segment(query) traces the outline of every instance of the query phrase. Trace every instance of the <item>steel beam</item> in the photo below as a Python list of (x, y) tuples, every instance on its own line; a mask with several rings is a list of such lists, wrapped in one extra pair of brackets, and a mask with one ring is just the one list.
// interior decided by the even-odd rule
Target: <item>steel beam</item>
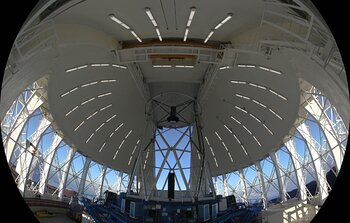
[(141, 69), (139, 65), (135, 63), (129, 63), (127, 66), (130, 73), (140, 94), (146, 103), (147, 102), (148, 102), (150, 98), (150, 93), (148, 84), (145, 81), (144, 76)]
[[(33, 161), (34, 163), (34, 158), (38, 155), (39, 151), (37, 151), (38, 145), (41, 139), (43, 134), (46, 130), (50, 124), (50, 120), (49, 122), (46, 118), (42, 118), (37, 128), (32, 137), (32, 142), (31, 142), (27, 140), (26, 147), (27, 148), (20, 148), (20, 151), (19, 162), (17, 163), (16, 170), (19, 175), (18, 185), (18, 189), (23, 193), (23, 196), (25, 196), (26, 189), (25, 185), (29, 177), (31, 172), (33, 172), (34, 168)], [(28, 121), (27, 119), (26, 122)]]
[[(215, 64), (209, 64), (209, 65), (207, 69), (204, 74), (203, 80), (199, 88), (198, 94), (197, 97), (198, 98), (200, 103), (203, 103), (207, 95), (213, 84), (216, 77), (216, 75), (219, 69), (219, 64)], [(220, 59), (220, 62), (219, 61), (217, 62), (220, 63), (221, 61)]]
[(205, 152), (204, 141), (203, 137), (202, 130), (203, 127), (201, 122), (200, 121), (200, 111), (198, 111), (198, 105), (194, 104), (195, 116), (195, 121), (196, 131), (199, 149), (200, 157), (201, 155), (200, 164), (198, 176), (198, 181), (195, 189), (194, 198), (195, 202), (198, 198), (199, 193), (202, 182), (201, 183), (202, 180), (204, 168), (205, 160)]
[(322, 166), (321, 160), (321, 156), (317, 150), (314, 140), (308, 128), (304, 122), (303, 124), (299, 125), (297, 129), (298, 131), (305, 141), (306, 144), (312, 159), (312, 163), (316, 172), (316, 179), (319, 192), (320, 199), (321, 205), (327, 197), (328, 195), (328, 188), (326, 176), (325, 172)]
[(284, 177), (282, 177), (279, 165), (279, 160), (278, 162), (276, 154), (277, 153), (273, 152), (269, 154), (271, 158), (275, 169), (278, 182), (279, 190), (280, 197), (282, 202), (287, 201), (287, 200), (286, 193), (287, 195), (286, 187), (284, 181)]
[(224, 191), (224, 195), (225, 197), (228, 196), (228, 187), (227, 183), (228, 185), (227, 181), (226, 174), (222, 174), (223, 183)]
[(196, 58), (196, 62), (203, 63), (216, 63), (217, 61), (216, 56), (218, 52), (218, 49), (203, 48), (199, 47), (179, 46), (153, 46), (149, 47), (140, 47), (123, 49), (114, 51), (118, 63), (126, 63), (147, 62), (151, 62), (151, 57), (155, 55), (157, 56), (160, 55), (191, 55)]
[(68, 177), (70, 168), (76, 152), (76, 149), (74, 148), (70, 148), (68, 155), (67, 155), (63, 171), (62, 177), (60, 181), (60, 183), (58, 189), (58, 197), (61, 201), (63, 199), (65, 188), (66, 190), (67, 183), (66, 185)]
[(258, 162), (255, 162), (256, 172), (260, 180), (262, 193), (262, 196), (264, 208), (266, 208), (268, 204), (267, 193), (266, 189), (265, 182), (261, 166), (260, 161), (256, 161)]
[(336, 133), (331, 123), (324, 110), (314, 97), (313, 98), (312, 100), (307, 102), (304, 106), (307, 111), (317, 120), (318, 120), (320, 127), (322, 130), (331, 149), (331, 153), (335, 162), (335, 166), (338, 173), (339, 171), (345, 154), (341, 143), (337, 138)]
[(98, 192), (97, 196), (100, 197), (102, 197), (104, 184), (105, 174), (106, 176), (107, 166), (105, 165), (104, 164), (101, 172), (100, 179), (100, 180)]
[(62, 141), (62, 137), (56, 134), (55, 133), (53, 141), (49, 149), (46, 157), (44, 157), (44, 167), (40, 177), (39, 186), (39, 192), (40, 194), (44, 194), (46, 186), (48, 179), (49, 174), (54, 156), (59, 145)]
[(86, 180), (87, 175), (90, 168), (91, 158), (87, 157), (86, 158), (84, 165), (82, 174), (78, 190), (78, 196), (82, 196), (84, 193), (85, 186)]
[(121, 170), (118, 175), (117, 182), (117, 193), (120, 193), (121, 191), (122, 182), (123, 178), (122, 180), (123, 174), (123, 173)]
[(7, 162), (10, 162), (12, 156), (14, 151), (15, 146), (18, 144), (18, 141), (25, 125), (27, 123), (28, 119), (34, 112), (37, 109), (43, 104), (43, 101), (38, 95), (34, 94), (32, 96), (24, 107), (21, 112), (18, 116), (16, 120), (13, 124), (13, 129), (9, 133), (7, 142), (4, 143), (5, 152), (6, 154)]
[(286, 142), (285, 145), (288, 150), (290, 154), (295, 172), (297, 180), (298, 187), (300, 194), (300, 199), (302, 200), (306, 200), (307, 198), (307, 194), (306, 185), (304, 179), (302, 168), (297, 152), (295, 148), (294, 143), (292, 140), (290, 140)]
[(243, 172), (243, 169), (239, 169), (239, 172), (241, 184), (243, 194), (242, 199), (245, 204), (248, 204), (248, 200), (247, 193), (246, 183), (245, 176)]
[[(149, 136), (149, 132), (155, 133), (154, 132), (154, 127), (150, 116), (147, 116), (147, 123), (144, 132), (140, 147), (138, 150), (138, 154), (134, 162), (127, 188), (127, 193), (129, 194), (131, 190), (131, 188), (134, 182), (134, 178), (136, 177), (138, 178), (137, 182), (141, 182), (142, 183), (141, 188), (141, 198), (144, 199), (148, 200), (149, 196), (147, 194), (147, 190), (146, 183), (151, 179), (146, 179), (145, 172), (145, 168), (146, 163), (144, 163), (143, 156), (143, 152), (147, 151), (154, 141), (154, 136)], [(151, 138), (148, 142), (147, 138), (150, 137)], [(148, 176), (149, 178), (153, 178), (153, 176)], [(152, 189), (153, 185), (152, 187), (151, 185), (151, 191)], [(148, 169), (147, 167), (147, 171), (149, 171)]]
[(184, 132), (176, 143), (174, 147), (171, 147), (167, 141), (164, 137), (160, 132), (158, 129), (158, 132), (160, 135), (165, 144), (167, 145), (168, 149), (172, 150), (173, 153), (176, 160), (177, 165), (179, 166), (179, 170), (186, 187), (186, 188), (189, 192), (189, 188), (187, 184), (188, 184), (183, 171), (179, 158), (176, 152), (177, 151), (173, 149), (177, 147), (177, 146), (182, 140), (183, 138), (189, 130), (190, 127), (188, 127), (185, 132)]

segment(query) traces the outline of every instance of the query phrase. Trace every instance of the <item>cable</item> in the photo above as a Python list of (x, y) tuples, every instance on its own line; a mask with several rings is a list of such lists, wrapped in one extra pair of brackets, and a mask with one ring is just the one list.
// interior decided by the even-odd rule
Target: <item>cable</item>
[(165, 14), (164, 8), (162, 2), (162, 0), (160, 0), (160, 2), (161, 6), (164, 19), (165, 19), (166, 27), (167, 31), (169, 29), (168, 26), (168, 25)]

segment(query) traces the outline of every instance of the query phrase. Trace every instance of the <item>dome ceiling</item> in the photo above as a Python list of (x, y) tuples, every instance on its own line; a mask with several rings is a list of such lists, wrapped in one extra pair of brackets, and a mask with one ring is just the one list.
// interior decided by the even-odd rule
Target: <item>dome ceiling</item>
[[(217, 62), (199, 63), (200, 59), (194, 59), (188, 67), (156, 67), (153, 60), (137, 61), (125, 63), (114, 52), (122, 49), (122, 42), (102, 45), (103, 39), (96, 34), (96, 41), (79, 41), (79, 36), (74, 36), (73, 31), (59, 36), (67, 43), (60, 45), (59, 57), (53, 62), (48, 84), (48, 104), (56, 124), (66, 137), (67, 141), (75, 146), (80, 152), (108, 166), (127, 172), (131, 172), (132, 162), (141, 146), (146, 126), (145, 107), (148, 99), (160, 96), (173, 103), (177, 103), (188, 98), (197, 98), (206, 75), (211, 66), (217, 66), (215, 77), (206, 90), (206, 95), (201, 102), (203, 131), (207, 156), (214, 175), (225, 173), (250, 164), (264, 157), (281, 145), (282, 141), (290, 131), (298, 115), (300, 94), (295, 69), (288, 63), (294, 55), (276, 51), (274, 55), (269, 56), (251, 51), (241, 52), (230, 59), (228, 54), (224, 60)], [(87, 27), (119, 41), (136, 41), (129, 31), (107, 17), (113, 13), (130, 26), (142, 40), (149, 38), (157, 39), (157, 35), (143, 8), (150, 7), (158, 23), (163, 38), (183, 38), (189, 11), (192, 6), (196, 6), (196, 13), (190, 30), (189, 39), (204, 39), (210, 30), (230, 12), (234, 13), (232, 19), (215, 32), (211, 40), (227, 43), (244, 30), (254, 29), (259, 26), (262, 12), (262, 2), (256, 1), (256, 7), (251, 8), (245, 1), (224, 1), (219, 4), (213, 2), (177, 1), (177, 30), (172, 7), (167, 2), (164, 6), (165, 17), (158, 1), (145, 2), (131, 1), (105, 1), (101, 4), (91, 1), (85, 1), (64, 10), (59, 10), (51, 15), (57, 25)], [(135, 81), (135, 66), (141, 71), (143, 83), (147, 86), (150, 98), (144, 98), (140, 93), (140, 88)], [(189, 109), (185, 116), (193, 123), (193, 111)], [(166, 24), (163, 18), (167, 18), (168, 30)], [(210, 19), (205, 19), (211, 11)], [(199, 49), (205, 45), (193, 47)], [(158, 117), (165, 115), (159, 112)], [(183, 95), (183, 99), (175, 95)]]

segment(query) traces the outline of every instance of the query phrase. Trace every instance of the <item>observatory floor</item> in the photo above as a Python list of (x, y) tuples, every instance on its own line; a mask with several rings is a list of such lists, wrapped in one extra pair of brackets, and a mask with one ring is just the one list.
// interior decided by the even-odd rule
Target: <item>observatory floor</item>
[(71, 220), (69, 217), (64, 214), (58, 213), (57, 212), (55, 217), (45, 218), (38, 218), (39, 222), (42, 223), (75, 223), (75, 221)]

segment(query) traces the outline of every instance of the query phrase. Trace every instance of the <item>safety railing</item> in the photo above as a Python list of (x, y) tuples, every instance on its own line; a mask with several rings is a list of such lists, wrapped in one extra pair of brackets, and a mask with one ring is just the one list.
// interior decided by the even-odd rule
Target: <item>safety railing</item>
[(299, 5), (296, 3), (283, 3), (276, 1), (265, 1), (265, 6), (261, 22), (261, 26), (265, 25), (273, 28), (274, 32), (265, 33), (259, 44), (259, 50), (266, 54), (271, 53), (271, 49), (276, 48), (289, 48), (299, 50), (307, 53), (309, 57), (330, 73), (336, 75), (345, 83), (347, 83), (346, 75), (343, 62), (339, 50), (335, 41), (328, 28), (323, 24), (323, 20), (314, 8), (311, 10), (304, 5)]
[(48, 21), (41, 23), (30, 28), (21, 33), (15, 40), (8, 59), (4, 75), (3, 85), (7, 83), (11, 78), (13, 74), (17, 73), (21, 66), (25, 61), (43, 51), (50, 48), (55, 48), (57, 45), (58, 37), (52, 20), (48, 20)]

